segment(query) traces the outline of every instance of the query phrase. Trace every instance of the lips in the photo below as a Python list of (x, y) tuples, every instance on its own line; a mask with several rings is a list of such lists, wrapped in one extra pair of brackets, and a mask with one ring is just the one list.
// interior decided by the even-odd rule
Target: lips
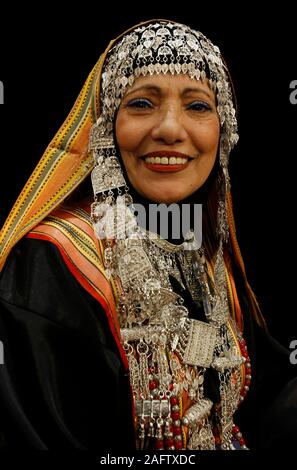
[(179, 152), (173, 151), (158, 151), (154, 152), (151, 152), (140, 158), (144, 161), (145, 167), (151, 170), (161, 172), (174, 172), (182, 170), (187, 167), (189, 162), (192, 158), (185, 154)]

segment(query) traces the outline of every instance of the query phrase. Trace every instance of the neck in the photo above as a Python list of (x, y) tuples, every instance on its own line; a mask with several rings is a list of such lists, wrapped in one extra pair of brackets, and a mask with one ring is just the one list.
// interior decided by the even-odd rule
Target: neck
[(143, 228), (157, 234), (162, 238), (164, 238), (174, 245), (179, 245), (184, 242), (186, 234), (191, 230), (195, 232), (196, 238), (201, 236), (202, 214), (202, 208), (201, 204), (206, 201), (206, 189), (202, 188), (183, 200), (168, 204), (161, 204), (154, 202), (149, 199), (144, 197), (137, 192), (134, 188), (130, 188), (130, 193), (133, 198), (137, 217), (138, 224)]

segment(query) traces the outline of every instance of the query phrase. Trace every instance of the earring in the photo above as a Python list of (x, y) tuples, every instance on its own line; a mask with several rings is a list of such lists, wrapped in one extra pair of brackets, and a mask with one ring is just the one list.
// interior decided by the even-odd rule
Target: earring
[(106, 191), (109, 191), (126, 185), (120, 164), (116, 155), (114, 143), (112, 137), (105, 138), (102, 138), (97, 144), (95, 149), (93, 149), (93, 153), (95, 165), (91, 174), (91, 178), (94, 195), (95, 196)]

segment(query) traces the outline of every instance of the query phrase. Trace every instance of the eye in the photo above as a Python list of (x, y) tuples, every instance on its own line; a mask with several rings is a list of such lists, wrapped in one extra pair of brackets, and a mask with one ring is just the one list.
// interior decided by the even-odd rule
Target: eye
[(187, 109), (195, 111), (202, 112), (209, 111), (211, 108), (209, 104), (203, 101), (195, 101), (187, 105)]
[(138, 99), (134, 99), (128, 102), (127, 105), (129, 107), (143, 109), (151, 108), (152, 107), (152, 103), (148, 100), (143, 98), (136, 98)]

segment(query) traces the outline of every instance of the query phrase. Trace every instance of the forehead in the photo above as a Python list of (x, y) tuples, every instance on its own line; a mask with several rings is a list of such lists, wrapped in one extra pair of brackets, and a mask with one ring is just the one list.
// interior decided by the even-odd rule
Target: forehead
[(194, 93), (204, 92), (214, 98), (213, 92), (210, 88), (207, 80), (203, 80), (205, 81), (195, 79), (186, 74), (181, 74), (173, 75), (168, 73), (166, 74), (156, 74), (144, 76), (136, 78), (132, 86), (128, 86), (125, 95), (135, 92), (147, 89), (163, 91), (171, 90), (171, 91), (175, 90), (181, 93), (185, 91), (191, 91)]

